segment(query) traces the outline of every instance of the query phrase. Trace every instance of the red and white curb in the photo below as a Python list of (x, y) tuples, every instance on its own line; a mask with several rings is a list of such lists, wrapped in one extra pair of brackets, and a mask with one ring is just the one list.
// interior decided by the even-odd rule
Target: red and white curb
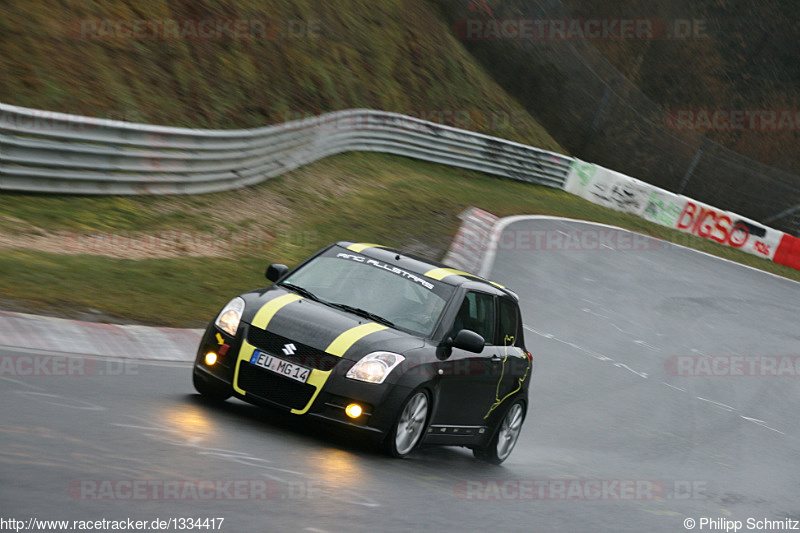
[(477, 272), (482, 264), (483, 257), (489, 246), (493, 228), (498, 223), (498, 217), (488, 212), (475, 207), (469, 207), (459, 217), (462, 223), (451, 244), (442, 262), (447, 265), (466, 272)]
[(193, 361), (204, 330), (95, 323), (20, 313), (0, 311), (0, 347), (84, 355), (109, 356), (125, 358), (171, 361)]

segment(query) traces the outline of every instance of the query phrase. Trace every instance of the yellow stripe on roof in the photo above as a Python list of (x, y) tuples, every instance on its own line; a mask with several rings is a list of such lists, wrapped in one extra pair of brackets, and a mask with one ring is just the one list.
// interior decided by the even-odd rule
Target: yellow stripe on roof
[(505, 288), (505, 287), (497, 283), (480, 278), (480, 277), (461, 270), (450, 268), (437, 268), (429, 271), (424, 274), (427, 277), (440, 281), (446, 277), (456, 275), (485, 281), (499, 288)]
[(439, 281), (446, 277), (454, 275), (464, 276), (469, 277), (477, 277), (473, 275), (463, 271), (451, 268), (437, 268), (429, 271), (424, 274), (426, 276)]
[(347, 330), (341, 334), (326, 348), (326, 352), (339, 357), (343, 356), (351, 346), (361, 339), (371, 334), (381, 330), (388, 329), (387, 326), (372, 322), (369, 322)]
[(348, 246), (348, 249), (356, 253), (361, 253), (364, 249), (373, 247), (378, 248), (384, 248), (384, 246), (378, 244), (370, 243), (355, 243)]

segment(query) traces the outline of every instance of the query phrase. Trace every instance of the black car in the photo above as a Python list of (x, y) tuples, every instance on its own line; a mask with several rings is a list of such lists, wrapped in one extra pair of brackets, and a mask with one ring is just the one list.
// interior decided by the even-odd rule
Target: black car
[(473, 275), (372, 244), (341, 242), (326, 247), (292, 270), (281, 264), (270, 264), (265, 275), (274, 285), (248, 292), (231, 300), (205, 330), (193, 369), (194, 387), (204, 396), (220, 400), (234, 396), (251, 403), (283, 409), (295, 414), (335, 423), (372, 434), (392, 456), (404, 457), (420, 443), (470, 447), (478, 458), (498, 464), (508, 457), (517, 441), (528, 406), (528, 390), (533, 369), (532, 358), (524, 347), (522, 322), (516, 294), (506, 288)]

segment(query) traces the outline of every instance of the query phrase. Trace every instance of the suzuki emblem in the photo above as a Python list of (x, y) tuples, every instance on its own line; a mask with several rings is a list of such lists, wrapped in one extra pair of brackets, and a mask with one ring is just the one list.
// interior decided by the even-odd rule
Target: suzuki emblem
[(292, 343), (288, 343), (290, 344), (286, 344), (282, 350), (282, 352), (286, 355), (292, 355), (296, 352), (296, 348), (294, 344)]

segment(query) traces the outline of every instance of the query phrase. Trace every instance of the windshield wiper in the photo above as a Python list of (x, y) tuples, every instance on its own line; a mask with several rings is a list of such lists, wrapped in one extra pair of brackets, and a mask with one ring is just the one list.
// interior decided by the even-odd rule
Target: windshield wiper
[(321, 302), (322, 300), (317, 296), (306, 288), (287, 282), (283, 282), (279, 285), (299, 294), (315, 301)]
[(351, 306), (346, 304), (329, 302), (328, 304), (334, 307), (350, 312), (359, 316), (365, 318), (381, 323), (390, 327), (396, 328), (395, 324), (389, 320), (379, 315), (370, 312), (361, 308)]

